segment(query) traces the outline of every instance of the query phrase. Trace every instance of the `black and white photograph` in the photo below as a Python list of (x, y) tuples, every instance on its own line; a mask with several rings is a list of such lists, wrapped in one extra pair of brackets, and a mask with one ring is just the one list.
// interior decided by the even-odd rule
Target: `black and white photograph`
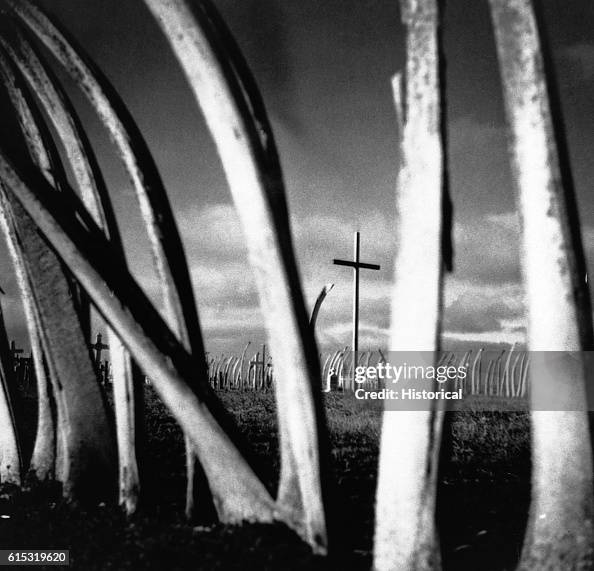
[(0, 0), (0, 566), (89, 570), (594, 571), (594, 335), (589, 273), (594, 257), (594, 4), (585, 0)]

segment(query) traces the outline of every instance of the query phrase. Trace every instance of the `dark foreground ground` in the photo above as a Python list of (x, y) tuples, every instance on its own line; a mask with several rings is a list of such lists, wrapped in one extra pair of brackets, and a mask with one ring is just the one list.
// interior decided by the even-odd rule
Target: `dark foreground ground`
[[(144, 485), (148, 498), (143, 509), (128, 522), (116, 507), (108, 505), (86, 510), (72, 508), (62, 504), (56, 495), (48, 501), (48, 489), (16, 494), (5, 488), (0, 495), (0, 514), (9, 518), (0, 518), (0, 548), (70, 549), (72, 567), (79, 569), (338, 569), (369, 569), (371, 561), (373, 515), (380, 414), (379, 409), (363, 409), (351, 395), (335, 394), (325, 395), (332, 453), (334, 536), (334, 559), (315, 558), (291, 532), (280, 526), (245, 526), (241, 528), (218, 525), (189, 525), (183, 520), (184, 484), (184, 458), (181, 432), (149, 388), (147, 392), (148, 439)], [(452, 438), (446, 447), (439, 487), (438, 525), (440, 529), (445, 569), (482, 571), (512, 569), (519, 555), (529, 498), (529, 428), (526, 413), (470, 412), (449, 413), (446, 431)], [(259, 473), (270, 489), (274, 490), (279, 468), (274, 399), (271, 393), (221, 393), (222, 400), (232, 413), (253, 450)]]

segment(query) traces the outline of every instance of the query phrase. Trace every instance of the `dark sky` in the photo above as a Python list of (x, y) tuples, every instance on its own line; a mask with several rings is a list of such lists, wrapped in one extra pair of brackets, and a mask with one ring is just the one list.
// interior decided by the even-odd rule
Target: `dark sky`
[[(336, 283), (319, 317), (318, 340), (325, 349), (350, 344), (351, 272), (331, 264), (332, 258), (351, 256), (353, 230), (362, 231), (362, 258), (382, 265), (382, 271), (363, 273), (361, 312), (361, 347), (385, 346), (389, 319), (388, 295), (394, 252), (394, 191), (398, 165), (397, 130), (389, 81), (403, 67), (403, 33), (396, 0), (215, 0), (244, 53), (259, 84), (271, 116), (282, 160), (298, 256), (309, 307), (324, 283)], [(50, 0), (43, 3), (76, 36), (120, 92), (145, 135), (164, 177), (185, 243), (208, 349), (213, 352), (235, 350), (247, 341), (262, 342), (261, 317), (239, 226), (216, 154), (184, 78), (163, 37), (141, 1)], [(505, 144), (505, 131), (498, 71), (487, 1), (451, 0), (447, 8), (444, 39), (447, 63), (449, 153), (452, 197), (455, 211), (456, 272), (447, 278), (445, 336), (447, 342), (522, 341), (524, 322), (518, 256), (518, 233)], [(594, 208), (590, 182), (594, 177), (594, 5), (587, 1), (543, 0), (544, 16), (559, 81), (589, 265), (594, 264)], [(144, 233), (131, 189), (105, 135), (83, 100), (70, 89), (95, 145), (110, 187), (135, 274), (155, 300), (157, 289)], [(4, 302), (11, 334), (22, 339), (22, 317), (14, 281), (6, 269)]]

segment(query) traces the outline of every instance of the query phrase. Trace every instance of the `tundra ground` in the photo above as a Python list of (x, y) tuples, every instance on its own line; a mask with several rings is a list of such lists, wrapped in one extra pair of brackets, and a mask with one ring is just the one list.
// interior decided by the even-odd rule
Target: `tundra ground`
[[(324, 395), (329, 431), (332, 545), (333, 557), (327, 560), (313, 557), (305, 546), (283, 526), (250, 525), (239, 528), (204, 522), (187, 523), (183, 517), (184, 489), (184, 449), (181, 431), (149, 387), (146, 393), (147, 443), (144, 460), (144, 505), (137, 515), (127, 521), (116, 506), (105, 505), (84, 509), (63, 505), (57, 491), (42, 487), (19, 493), (5, 487), (0, 496), (0, 519), (0, 549), (51, 548), (70, 549), (72, 566), (77, 569), (364, 569), (370, 568), (373, 531), (373, 513), (381, 406), (380, 402), (364, 408), (349, 394), (336, 393)], [(529, 422), (526, 412), (481, 412), (474, 403), (463, 412), (448, 413), (439, 490), (438, 521), (445, 569), (500, 570), (513, 568), (521, 547), (530, 492)], [(270, 490), (274, 493), (279, 469), (274, 397), (273, 393), (221, 392), (220, 397), (235, 419), (252, 450), (256, 469)], [(27, 418), (36, 418), (34, 401), (22, 403)], [(31, 440), (35, 423), (25, 430)]]

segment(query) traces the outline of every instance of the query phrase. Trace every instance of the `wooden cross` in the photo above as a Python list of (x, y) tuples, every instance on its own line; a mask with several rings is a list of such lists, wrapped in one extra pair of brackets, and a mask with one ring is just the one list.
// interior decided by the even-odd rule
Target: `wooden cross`
[(261, 366), (262, 368), (262, 381), (264, 381), (265, 372), (266, 368), (266, 345), (262, 345), (262, 359), (258, 360), (259, 356), (258, 352), (250, 362), (250, 368), (255, 367), (255, 379), (257, 379), (258, 371), (258, 367)]
[(358, 351), (358, 334), (359, 312), (359, 269), (380, 270), (379, 265), (360, 262), (360, 233), (355, 231), (354, 238), (354, 261), (334, 259), (333, 264), (352, 267), (354, 271), (353, 292), (353, 323), (352, 348), (355, 355)]
[(18, 355), (23, 353), (25, 351), (22, 349), (17, 349), (16, 347), (15, 340), (11, 341), (10, 350), (13, 361), (19, 360), (18, 359)]
[(95, 350), (95, 364), (99, 367), (101, 363), (101, 355), (103, 350), (108, 350), (109, 346), (102, 343), (102, 336), (99, 332), (96, 337), (96, 341), (95, 344), (91, 345), (91, 349)]

